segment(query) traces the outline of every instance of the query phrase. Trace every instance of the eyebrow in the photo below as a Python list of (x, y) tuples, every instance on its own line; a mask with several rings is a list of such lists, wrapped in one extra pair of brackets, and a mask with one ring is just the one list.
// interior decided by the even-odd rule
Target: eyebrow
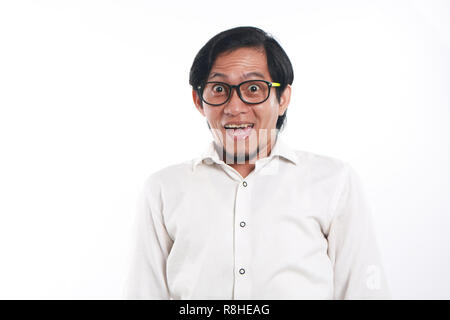
[[(264, 78), (264, 76), (262, 73), (258, 72), (248, 72), (250, 73), (245, 73), (243, 76), (244, 79), (247, 79), (251, 77), (255, 77)], [(226, 79), (229, 77), (225, 74), (216, 72), (213, 72), (208, 79), (211, 79), (217, 77), (227, 78)]]

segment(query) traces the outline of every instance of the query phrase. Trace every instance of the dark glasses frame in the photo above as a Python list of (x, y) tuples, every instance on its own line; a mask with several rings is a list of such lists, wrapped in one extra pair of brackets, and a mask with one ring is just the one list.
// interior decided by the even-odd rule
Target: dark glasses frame
[[(264, 80), (248, 80), (236, 85), (231, 85), (225, 82), (213, 81), (207, 82), (197, 87), (197, 90), (202, 101), (209, 105), (214, 106), (219, 106), (224, 104), (228, 102), (232, 96), (232, 92), (233, 88), (235, 88), (239, 97), (244, 103), (253, 105), (262, 103), (266, 101), (270, 96), (272, 86), (273, 87), (280, 87), (282, 84), (275, 82), (271, 82)], [(268, 88), (268, 92), (267, 97), (263, 100), (259, 102), (248, 102), (242, 97), (240, 89), (241, 85), (245, 84), (251, 82), (263, 82), (267, 84)], [(203, 97), (203, 90), (207, 84), (220, 84), (226, 86), (229, 90), (228, 97), (223, 103), (217, 104), (208, 103)]]

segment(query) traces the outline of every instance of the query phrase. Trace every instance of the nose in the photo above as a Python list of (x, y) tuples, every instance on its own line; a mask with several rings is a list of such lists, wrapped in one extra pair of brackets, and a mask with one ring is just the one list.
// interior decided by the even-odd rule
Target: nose
[(236, 115), (240, 113), (244, 113), (248, 112), (250, 106), (241, 100), (238, 94), (237, 89), (238, 88), (233, 88), (229, 101), (225, 104), (224, 113), (232, 115)]

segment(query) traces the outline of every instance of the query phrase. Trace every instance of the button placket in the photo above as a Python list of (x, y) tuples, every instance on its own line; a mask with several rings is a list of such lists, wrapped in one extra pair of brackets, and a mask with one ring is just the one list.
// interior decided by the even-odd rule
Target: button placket
[(251, 254), (250, 235), (247, 225), (248, 218), (250, 213), (251, 195), (248, 181), (241, 181), (237, 189), (235, 211), (234, 237), (235, 259), (235, 271), (234, 296), (235, 299), (250, 299), (250, 285), (249, 276), (251, 275), (251, 271), (249, 267)]

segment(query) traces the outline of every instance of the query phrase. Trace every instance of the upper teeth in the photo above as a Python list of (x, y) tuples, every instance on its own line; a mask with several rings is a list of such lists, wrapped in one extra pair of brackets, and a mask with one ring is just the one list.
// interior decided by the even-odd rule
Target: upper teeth
[(226, 127), (224, 128), (243, 128), (251, 126), (253, 126), (253, 124), (228, 124), (224, 126)]

